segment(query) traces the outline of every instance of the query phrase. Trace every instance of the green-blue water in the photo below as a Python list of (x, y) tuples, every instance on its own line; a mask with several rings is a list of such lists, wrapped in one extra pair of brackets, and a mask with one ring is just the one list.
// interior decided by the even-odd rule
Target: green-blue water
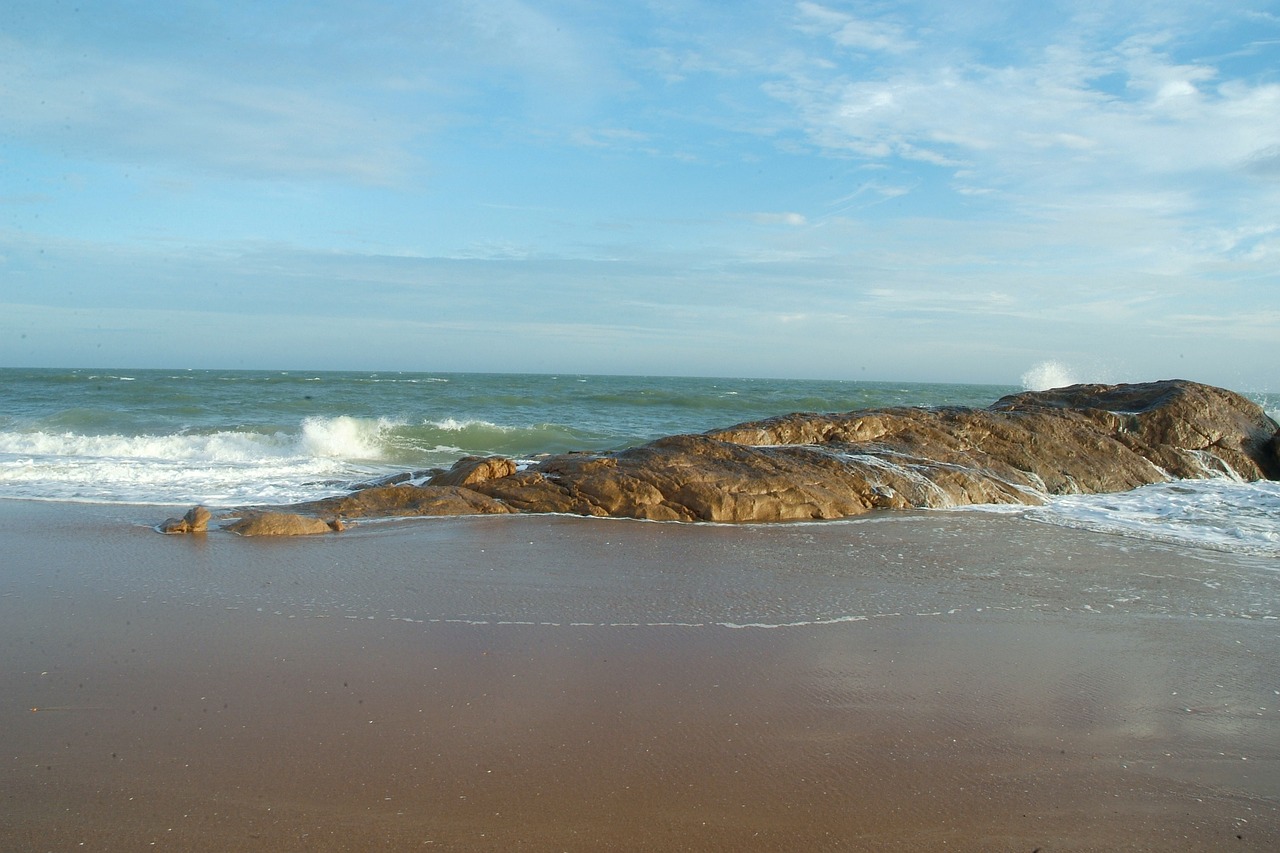
[(606, 376), (217, 371), (19, 370), (0, 370), (0, 497), (64, 500), (225, 504), (292, 501), (332, 493), (340, 483), (387, 472), (447, 465), (465, 454), (499, 454), (520, 458), (565, 451), (618, 449), (670, 434), (696, 432), (793, 411), (843, 411), (882, 406), (987, 405), (1017, 388), (944, 384)]

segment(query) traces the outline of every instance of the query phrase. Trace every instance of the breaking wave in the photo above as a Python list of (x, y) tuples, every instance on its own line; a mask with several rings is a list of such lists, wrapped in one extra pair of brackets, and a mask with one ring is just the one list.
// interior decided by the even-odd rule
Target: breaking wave
[(385, 418), (307, 417), (292, 429), (255, 427), (162, 434), (123, 435), (41, 430), (0, 432), (0, 497), (52, 500), (162, 504), (200, 502), (218, 506), (252, 503), (283, 503), (314, 499), (340, 491), (345, 485), (401, 470), (446, 467), (462, 456), (498, 454), (521, 458), (576, 449), (609, 449), (618, 439), (556, 424), (538, 424), (527, 427), (502, 426), (485, 420), (448, 419), (411, 424)]

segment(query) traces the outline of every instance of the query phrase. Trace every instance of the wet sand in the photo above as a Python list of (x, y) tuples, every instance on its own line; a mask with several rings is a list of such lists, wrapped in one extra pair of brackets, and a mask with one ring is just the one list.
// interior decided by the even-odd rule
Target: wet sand
[(432, 520), (291, 542), (155, 535), (144, 526), (165, 516), (154, 508), (0, 504), (1, 850), (1043, 850), (1271, 850), (1280, 847), (1280, 643), (1275, 567), (974, 514), (915, 515), (863, 523), (751, 528), (692, 527), (552, 518)]

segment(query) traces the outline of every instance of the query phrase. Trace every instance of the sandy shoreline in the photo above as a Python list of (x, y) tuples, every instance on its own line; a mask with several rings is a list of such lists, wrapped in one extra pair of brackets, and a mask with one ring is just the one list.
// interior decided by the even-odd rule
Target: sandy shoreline
[(1206, 553), (1190, 554), (991, 516), (928, 514), (865, 523), (754, 528), (690, 527), (553, 518), (433, 520), (290, 543), (155, 535), (144, 524), (164, 516), (153, 507), (79, 507), (0, 502), (0, 741), (6, 746), (0, 847), (17, 850), (716, 849), (1021, 850), (1268, 850), (1280, 845), (1280, 626), (1271, 610), (1280, 582), (1262, 566)]

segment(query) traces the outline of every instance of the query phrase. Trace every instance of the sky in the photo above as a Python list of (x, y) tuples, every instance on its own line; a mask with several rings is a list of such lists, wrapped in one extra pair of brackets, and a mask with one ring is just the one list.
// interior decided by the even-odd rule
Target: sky
[(596, 373), (1017, 383), (1028, 370), (1053, 361), (1080, 381), (1139, 381), (1181, 377), (1257, 392), (1280, 388), (1280, 2), (886, 2), (486, 0), (275, 0), (8, 0), (0, 5), (0, 366), (320, 369)]

